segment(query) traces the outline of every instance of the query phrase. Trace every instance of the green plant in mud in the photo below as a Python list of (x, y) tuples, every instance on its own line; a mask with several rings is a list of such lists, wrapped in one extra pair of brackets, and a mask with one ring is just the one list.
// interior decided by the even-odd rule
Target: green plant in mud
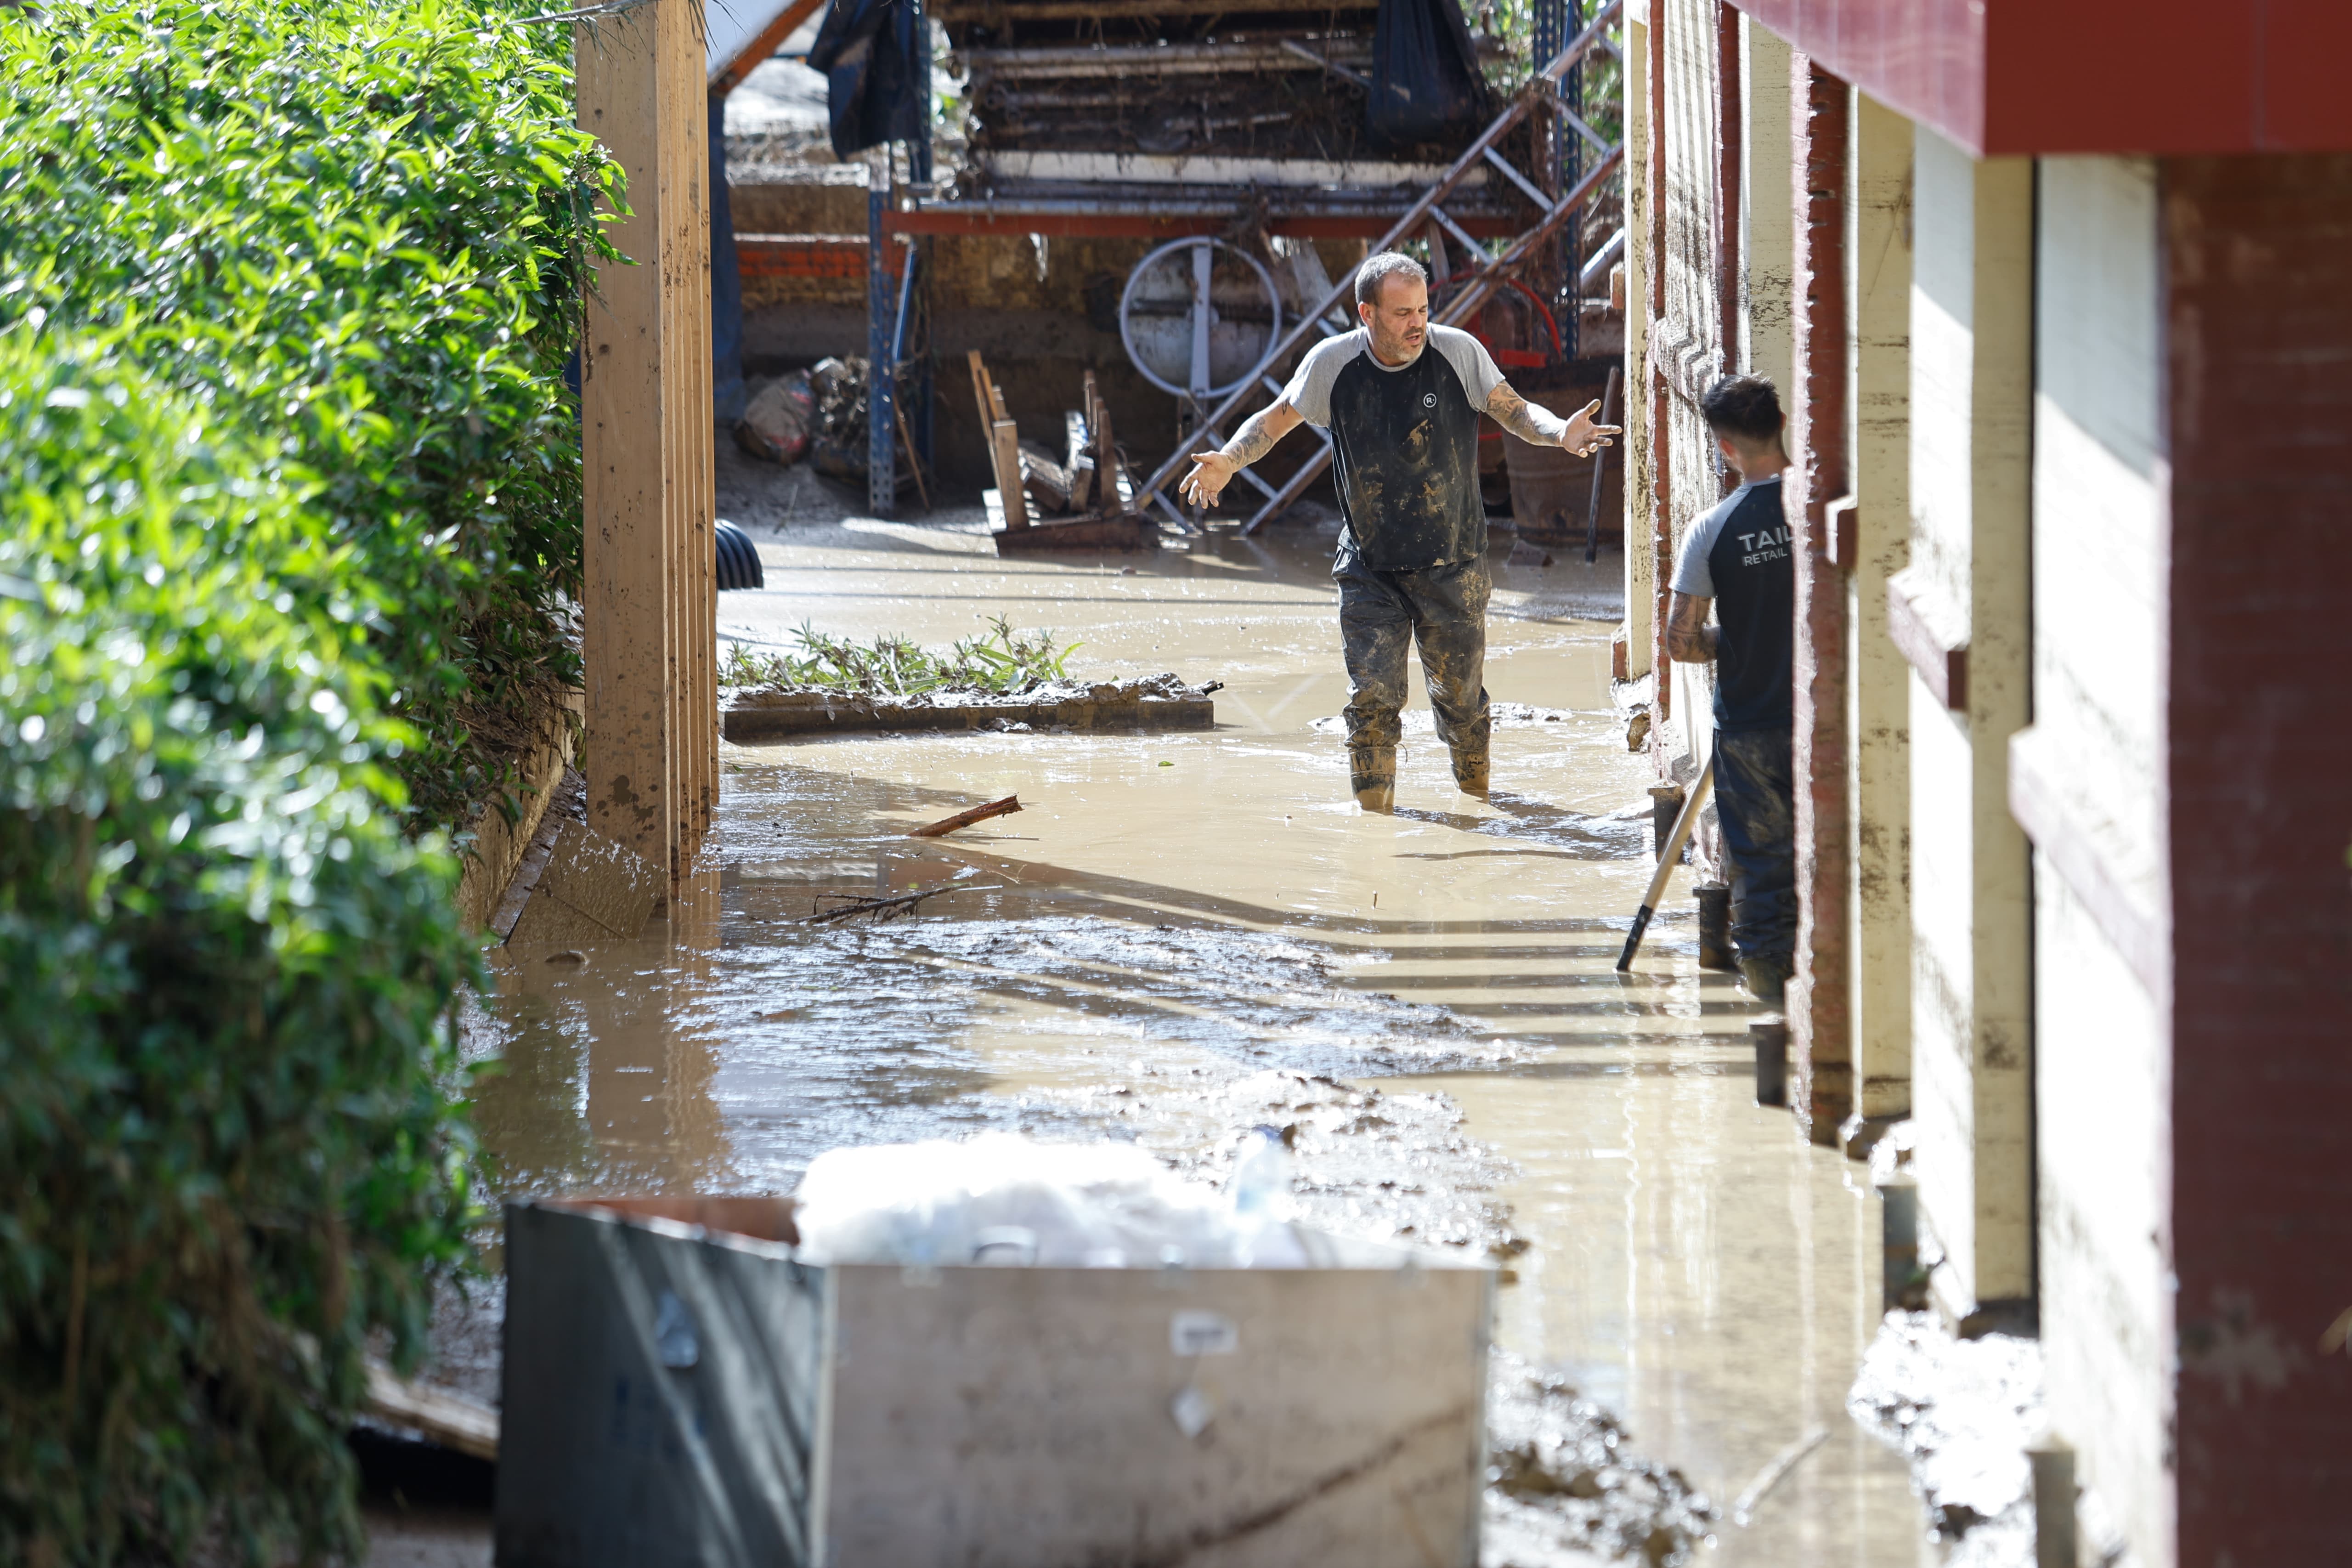
[(76, 346), (17, 328), (0, 339), (0, 1563), (53, 1565), (184, 1558), (200, 1540), (254, 1563), (362, 1552), (343, 1433), (362, 1396), (366, 1339), (383, 1331), (404, 1363), (421, 1346), (434, 1278), (460, 1265), (477, 1207), (468, 1141), (452, 1116), (451, 997), (477, 963), (450, 905), (456, 865), (434, 835), (414, 843), (400, 830), (401, 785), (380, 763), (415, 741), (410, 727), (383, 717), (373, 635), (388, 595), (352, 570), (359, 550), (317, 524), (320, 482), (131, 370), (109, 343)]
[(520, 28), (504, 0), (146, 0), (137, 6), (47, 0), (0, 13), (0, 324), (105, 331), (113, 352), (245, 431), (305, 485), (317, 529), (349, 550), (346, 570), (371, 584), (369, 657), (391, 677), (386, 704), (419, 732), (395, 767), (409, 785), (410, 831), (457, 825), (469, 802), (493, 797), (513, 782), (508, 762), (579, 677), (569, 609), (579, 574), (581, 490), (576, 401), (563, 384), (587, 263), (602, 247), (595, 204), (614, 193), (618, 174), (574, 121), (568, 27)]
[(1081, 644), (1056, 647), (1050, 631), (1015, 632), (1005, 616), (997, 616), (985, 637), (960, 639), (943, 653), (926, 650), (908, 638), (887, 636), (865, 642), (826, 636), (806, 622), (795, 633), (796, 652), (756, 650), (740, 644), (731, 646), (721, 666), (721, 684), (735, 688), (898, 697), (956, 694), (1018, 695), (1047, 681), (1066, 679), (1066, 659)]

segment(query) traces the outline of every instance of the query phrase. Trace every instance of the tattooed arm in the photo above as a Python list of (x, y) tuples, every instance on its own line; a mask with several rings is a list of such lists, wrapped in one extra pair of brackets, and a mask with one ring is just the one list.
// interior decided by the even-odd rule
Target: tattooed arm
[(1194, 465), (1179, 488), (1183, 499), (1204, 507), (1213, 507), (1224, 487), (1239, 470), (1264, 457), (1281, 438), (1301, 423), (1302, 416), (1285, 399), (1280, 399), (1250, 418), (1220, 451), (1194, 455)]
[(1622, 432), (1620, 426), (1597, 425), (1594, 421), (1601, 405), (1596, 399), (1566, 421), (1538, 406), (1529, 405), (1507, 384), (1497, 384), (1486, 402), (1486, 412), (1507, 430), (1535, 446), (1560, 446), (1581, 457), (1612, 444), (1608, 437)]
[(1671, 595), (1665, 641), (1669, 657), (1678, 662), (1696, 664), (1712, 662), (1717, 656), (1718, 628), (1706, 625), (1712, 599), (1676, 592)]

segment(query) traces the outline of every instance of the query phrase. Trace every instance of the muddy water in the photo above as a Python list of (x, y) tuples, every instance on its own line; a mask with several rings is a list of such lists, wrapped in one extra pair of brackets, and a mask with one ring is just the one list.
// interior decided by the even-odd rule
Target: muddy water
[[(1796, 1142), (1786, 1115), (1750, 1105), (1744, 998), (1727, 979), (1696, 970), (1686, 894), (1678, 889), (1633, 975), (1612, 973), (1623, 921), (1643, 881), (1648, 804), (1605, 679), (1618, 564), (1497, 567), (1487, 682), (1499, 703), (1491, 802), (1456, 794), (1422, 699), (1409, 714), (1393, 818), (1357, 812), (1333, 720), (1344, 700), (1326, 530), (1297, 526), (1255, 542), (1223, 537), (1153, 556), (1000, 562), (963, 521), (812, 523), (805, 514), (761, 539), (769, 588), (721, 599), (724, 633), (779, 645), (803, 618), (832, 633), (948, 640), (998, 613), (1079, 642), (1074, 673), (1223, 679), (1215, 733), (1160, 736), (967, 735), (846, 738), (727, 751), (720, 818), (705, 873), (646, 939), (567, 961), (509, 952), (472, 1037), (502, 1068), (479, 1096), (485, 1139), (511, 1190), (785, 1190), (824, 1147), (1002, 1128), (1055, 1137), (1127, 1136), (1212, 1176), (1251, 1124), (1297, 1123), (1307, 1207), (1326, 1224), (1486, 1252), (1507, 1267), (1501, 1342), (1556, 1376), (1547, 1394), (1504, 1414), (1579, 1441), (1626, 1428), (1617, 1456), (1674, 1468), (1683, 1525), (1714, 1534), (1697, 1560), (1764, 1565), (1930, 1562), (1901, 1461), (1852, 1426), (1840, 1406), (1875, 1322), (1876, 1216), (1855, 1171)], [(1490, 1563), (1587, 1563), (1574, 1542), (1639, 1546), (1622, 1528), (1498, 1504)], [(917, 918), (878, 926), (806, 924), (822, 894), (942, 887)], [(907, 827), (1011, 793), (1025, 809), (940, 840), (908, 841)]]

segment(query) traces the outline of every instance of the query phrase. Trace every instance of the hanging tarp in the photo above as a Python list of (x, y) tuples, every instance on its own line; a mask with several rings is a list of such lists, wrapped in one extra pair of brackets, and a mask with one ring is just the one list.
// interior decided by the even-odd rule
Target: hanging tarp
[(920, 9), (909, 0), (835, 0), (827, 12), (807, 63), (827, 76), (831, 142), (835, 156), (845, 159), (869, 147), (898, 141), (922, 142), (928, 135), (926, 107), (922, 101), (924, 73), (918, 68), (925, 41)]
[(1367, 121), (1372, 139), (1386, 149), (1402, 150), (1471, 137), (1493, 116), (1491, 99), (1457, 0), (1381, 0), (1374, 34)]

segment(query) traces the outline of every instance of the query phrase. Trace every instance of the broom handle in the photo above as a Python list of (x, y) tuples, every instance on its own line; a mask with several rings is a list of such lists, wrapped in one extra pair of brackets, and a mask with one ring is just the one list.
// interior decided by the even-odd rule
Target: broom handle
[(1622, 973), (1629, 970), (1644, 937), (1647, 927), (1694, 829), (1697, 815), (1712, 793), (1716, 761), (1712, 752), (1699, 776), (1688, 793), (1664, 848), (1615, 969)]

